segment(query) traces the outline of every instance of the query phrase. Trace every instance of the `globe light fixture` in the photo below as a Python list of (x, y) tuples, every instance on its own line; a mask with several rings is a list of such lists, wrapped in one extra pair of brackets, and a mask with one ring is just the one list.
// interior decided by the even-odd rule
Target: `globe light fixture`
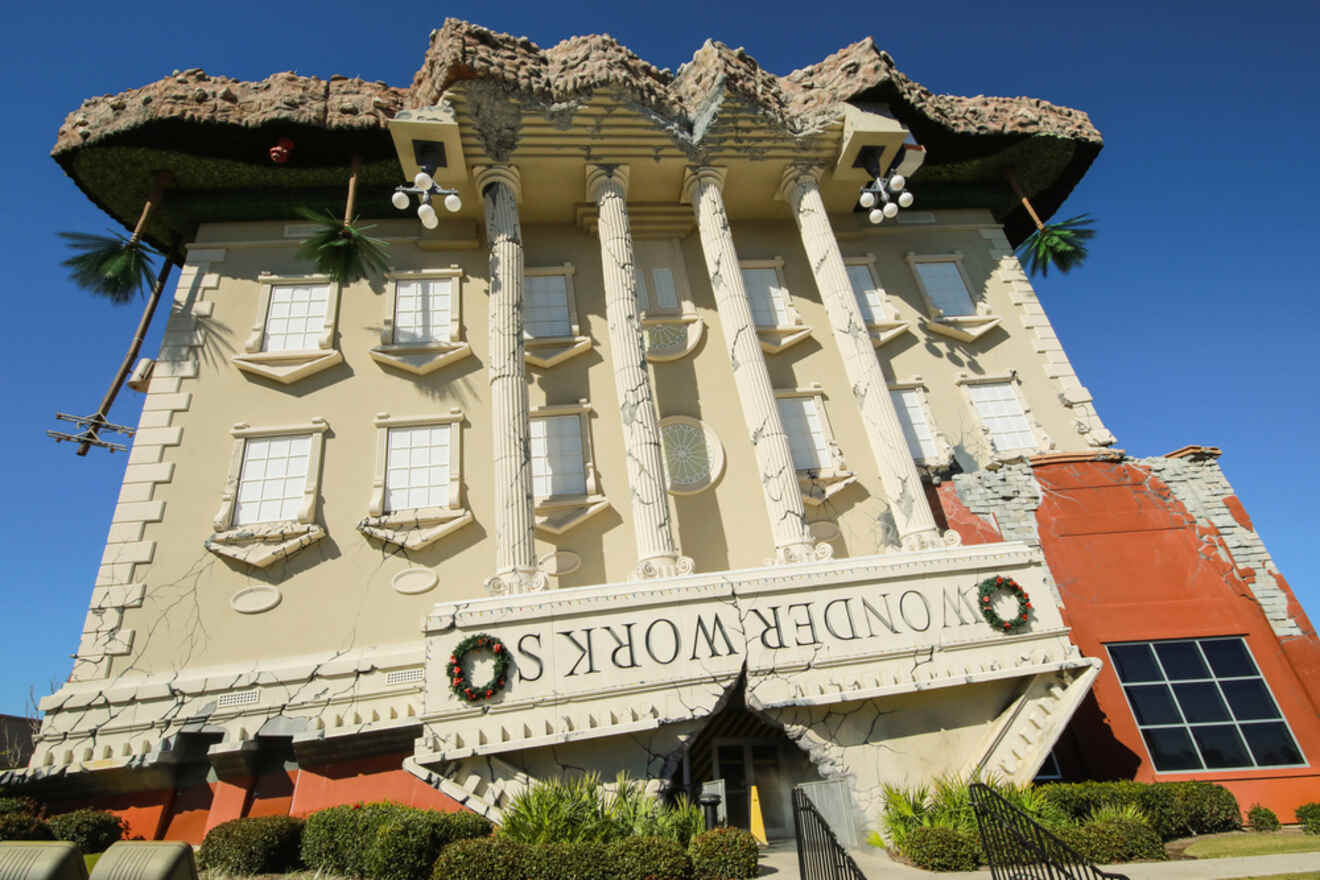
[(906, 190), (907, 181), (903, 175), (895, 173), (886, 178), (871, 169), (876, 178), (860, 190), (858, 201), (860, 207), (869, 211), (868, 216), (871, 223), (877, 224), (897, 216), (901, 208), (908, 208), (914, 204), (915, 198), (911, 192)]
[(456, 190), (442, 187), (436, 184), (433, 177), (434, 168), (425, 165), (415, 176), (411, 185), (403, 184), (396, 187), (391, 199), (393, 206), (400, 210), (406, 210), (412, 202), (411, 196), (416, 195), (418, 203), (417, 216), (425, 228), (434, 230), (440, 223), (432, 202), (434, 197), (441, 197), (444, 208), (451, 213), (456, 213), (462, 209), (462, 201)]

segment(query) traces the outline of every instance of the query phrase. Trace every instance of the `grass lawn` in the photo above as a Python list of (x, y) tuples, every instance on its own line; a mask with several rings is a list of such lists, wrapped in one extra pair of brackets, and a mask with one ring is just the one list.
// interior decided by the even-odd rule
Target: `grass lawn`
[(1183, 850), (1183, 857), (1199, 859), (1320, 851), (1320, 835), (1306, 835), (1295, 829), (1273, 832), (1233, 832), (1207, 836), (1193, 842)]
[(84, 855), (83, 858), (87, 872), (90, 874), (93, 868), (101, 856), (101, 852), (96, 854)]
[(1250, 877), (1236, 878), (1236, 880), (1320, 880), (1320, 871), (1315, 872), (1291, 873), (1268, 875), (1255, 875)]

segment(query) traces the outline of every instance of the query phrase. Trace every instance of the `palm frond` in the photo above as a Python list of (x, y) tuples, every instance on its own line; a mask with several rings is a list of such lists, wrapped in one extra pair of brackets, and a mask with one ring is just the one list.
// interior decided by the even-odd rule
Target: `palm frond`
[(311, 236), (301, 242), (297, 252), (297, 258), (313, 262), (317, 271), (340, 283), (350, 284), (362, 279), (381, 277), (389, 266), (385, 248), (389, 246), (387, 242), (364, 234), (373, 226), (359, 226), (357, 218), (348, 224), (328, 213), (322, 214), (301, 207), (297, 213), (318, 225), (318, 230)]
[(1019, 245), (1017, 253), (1032, 275), (1048, 276), (1048, 269), (1052, 266), (1065, 274), (1085, 261), (1088, 255), (1087, 242), (1095, 236), (1094, 219), (1088, 214), (1082, 214), (1059, 222), (1046, 224), (1034, 232)]
[(106, 236), (75, 232), (62, 232), (58, 234), (67, 241), (73, 254), (61, 263), (71, 270), (71, 279), (79, 286), (96, 295), (106, 297), (113, 303), (121, 305), (133, 301), (134, 293), (148, 290), (155, 285), (155, 270), (151, 261), (159, 252), (140, 240), (135, 241), (113, 233)]

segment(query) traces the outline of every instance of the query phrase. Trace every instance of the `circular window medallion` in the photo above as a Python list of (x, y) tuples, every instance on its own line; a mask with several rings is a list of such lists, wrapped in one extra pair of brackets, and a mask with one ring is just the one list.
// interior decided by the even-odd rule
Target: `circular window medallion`
[(724, 466), (724, 452), (715, 432), (698, 420), (684, 416), (670, 416), (661, 419), (659, 424), (668, 478), (668, 489), (673, 494), (695, 494), (709, 488), (719, 480)]

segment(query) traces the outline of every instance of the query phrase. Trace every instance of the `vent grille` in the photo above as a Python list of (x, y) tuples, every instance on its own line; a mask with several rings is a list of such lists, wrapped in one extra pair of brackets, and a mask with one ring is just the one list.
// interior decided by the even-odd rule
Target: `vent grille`
[(392, 671), (387, 674), (386, 683), (389, 685), (418, 682), (423, 681), (423, 669), (419, 667)]
[(259, 698), (259, 694), (257, 690), (253, 689), (248, 691), (227, 693), (220, 696), (218, 702), (218, 707), (223, 708), (253, 704), (258, 702)]
[(321, 227), (319, 225), (310, 223), (291, 223), (284, 225), (283, 232), (283, 237), (301, 239), (306, 238), (319, 231)]

